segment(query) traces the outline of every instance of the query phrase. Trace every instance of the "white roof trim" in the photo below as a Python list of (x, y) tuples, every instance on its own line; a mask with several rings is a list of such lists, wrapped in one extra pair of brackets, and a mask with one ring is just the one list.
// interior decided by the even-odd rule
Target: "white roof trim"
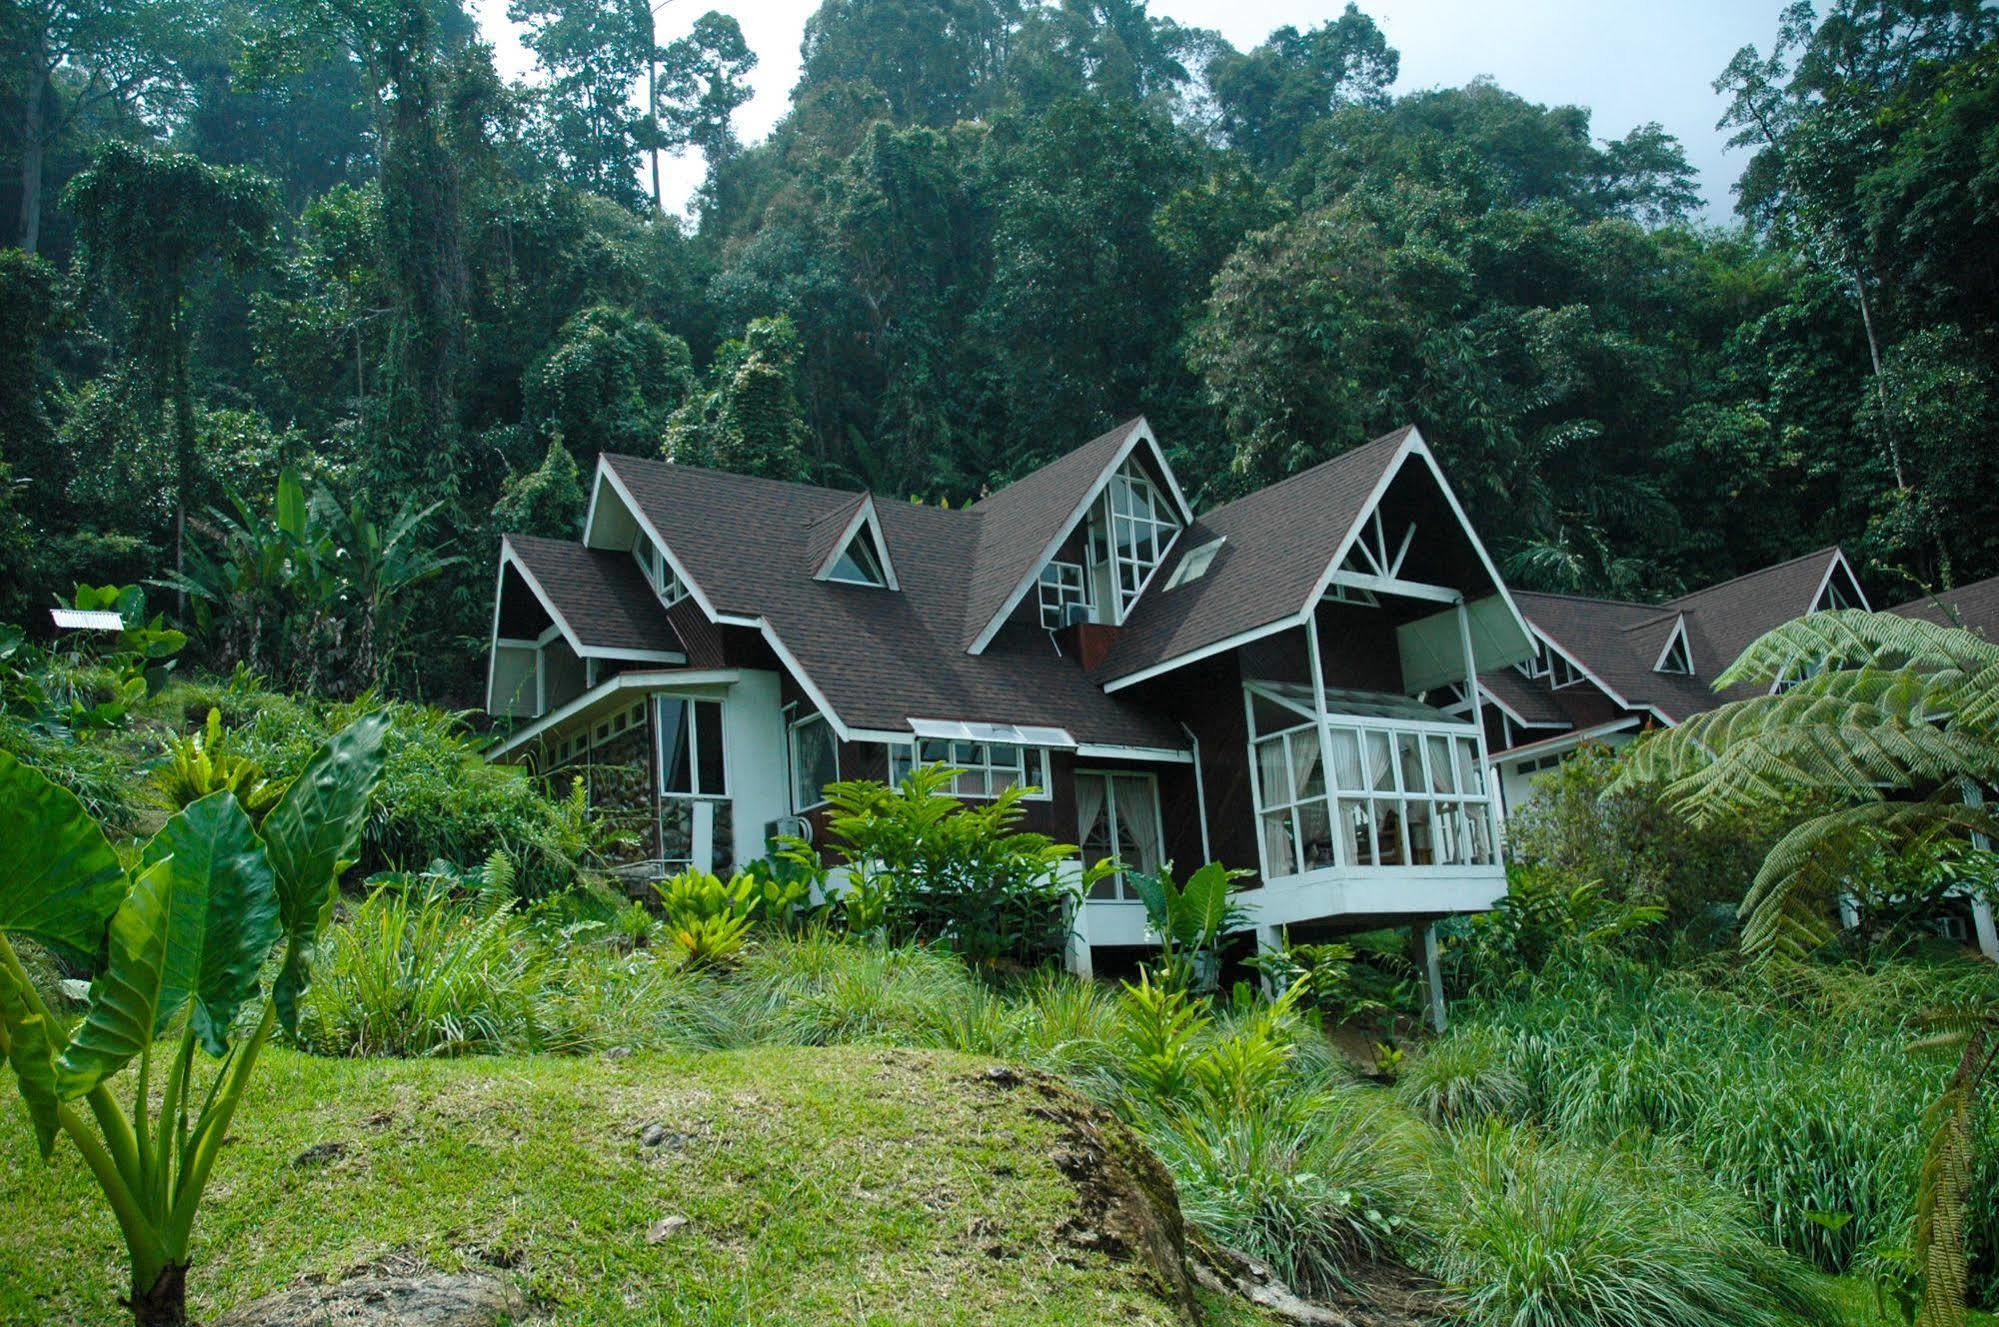
[(686, 687), (731, 685), (741, 679), (739, 670), (700, 670), (684, 672), (659, 671), (621, 673), (603, 682), (557, 709), (514, 732), (486, 752), (488, 760), (498, 759), (514, 752), (544, 733), (621, 690), (663, 691)]
[(1078, 746), (1075, 754), (1080, 759), (1147, 761), (1180, 764), (1194, 764), (1194, 757), (1192, 751), (1174, 748), (1149, 748), (1106, 744), (1086, 743)]
[(783, 643), (775, 629), (766, 619), (760, 617), (755, 620), (756, 628), (814, 705), (818, 713), (825, 717), (839, 739), (844, 742), (863, 740), (857, 735), (860, 731), (849, 726), (840, 717), (823, 692), (812, 680), (798, 659)]
[(1595, 737), (1607, 735), (1637, 726), (1642, 722), (1642, 716), (1630, 715), (1623, 718), (1560, 734), (1490, 754), (1489, 763), (1495, 766), (1522, 758), (1543, 755), (1577, 746)]
[(831, 577), (831, 570), (864, 525), (872, 530), (875, 550), (889, 590), (899, 590), (899, 584), (890, 553), (884, 529), (876, 511), (873, 494), (867, 493), (826, 556), (814, 572), (814, 580), (845, 584), (860, 584), (846, 579)]
[(1049, 541), (1026, 574), (967, 649), (967, 653), (977, 655), (982, 653), (1037, 580), (1041, 569), (1052, 558), (1108, 484), (1110, 479), (1126, 462), (1141, 443), (1148, 444), (1182, 521), (1181, 529), (1163, 552), (1160, 561), (1139, 591), (1141, 598), (1181, 534), (1193, 523), (1194, 515), (1146, 419), (1142, 415), (1134, 424), (1131, 434), (1097, 476), (1053, 538)]
[(1656, 673), (1665, 673), (1664, 664), (1676, 640), (1683, 643), (1689, 666), (1686, 673), (1667, 673), (1672, 676), (1694, 676), (1694, 669), (1691, 645), (1686, 628), (1686, 616), (1683, 610), (1678, 616), (1673, 629), (1655, 660), (1652, 671)]
[(1300, 615), (1289, 615), (1244, 631), (1103, 683), (1103, 690), (1108, 694), (1128, 687), (1287, 629), (1300, 626), (1302, 622)]
[(997, 743), (1043, 748), (1075, 749), (1079, 744), (1067, 730), (1052, 726), (1018, 725), (915, 718), (908, 721), (915, 738)]
[(1479, 698), (1482, 702), (1492, 704), (1518, 727), (1543, 729), (1552, 728), (1567, 729), (1573, 726), (1565, 721), (1528, 721), (1487, 687), (1480, 685), (1479, 690)]
[(595, 523), (599, 495), (604, 484), (608, 483), (639, 527), (650, 536), (691, 597), (711, 621), (718, 621), (722, 618), (701, 587), (674, 553), (669, 543), (654, 525), (611, 464), (609, 453), (600, 453), (596, 478), (584, 530), (583, 542), (588, 546)]
[(1864, 609), (1871, 611), (1871, 606), (1858, 579), (1844, 555), (1843, 548), (1835, 547), (1832, 556), (1815, 592), (1808, 602), (1807, 612), (1817, 611), (1817, 606), (1824, 595), (1836, 570), (1845, 569), (1850, 586)]

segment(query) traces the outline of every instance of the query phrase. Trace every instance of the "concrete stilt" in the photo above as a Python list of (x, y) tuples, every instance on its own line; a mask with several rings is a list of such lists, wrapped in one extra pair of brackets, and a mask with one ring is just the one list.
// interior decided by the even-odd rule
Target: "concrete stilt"
[(1420, 937), (1423, 965), (1423, 984), (1427, 1015), (1433, 1031), (1440, 1034), (1445, 1031), (1447, 1024), (1445, 999), (1441, 975), (1439, 950), (1435, 922), (1420, 927)]

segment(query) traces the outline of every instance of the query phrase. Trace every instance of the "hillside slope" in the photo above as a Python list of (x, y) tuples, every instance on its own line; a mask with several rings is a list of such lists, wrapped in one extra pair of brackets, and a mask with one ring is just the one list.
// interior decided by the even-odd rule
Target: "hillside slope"
[[(978, 1058), (897, 1050), (774, 1048), (730, 1053), (428, 1062), (330, 1061), (273, 1049), (260, 1069), (199, 1225), (190, 1308), (202, 1320), (288, 1285), (378, 1271), (505, 1269), (533, 1321), (587, 1327), (693, 1323), (1166, 1324), (1183, 1321), (1168, 1289), (1126, 1249), (1114, 1216), (1107, 1219), (1068, 1106)], [(0, 1122), (0, 1324), (116, 1323), (121, 1249), (74, 1152), (62, 1144), (52, 1167), (36, 1158), (25, 1118), (11, 1096)], [(1243, 1305), (1204, 1302), (1202, 1318), (1213, 1325), (1258, 1322)]]

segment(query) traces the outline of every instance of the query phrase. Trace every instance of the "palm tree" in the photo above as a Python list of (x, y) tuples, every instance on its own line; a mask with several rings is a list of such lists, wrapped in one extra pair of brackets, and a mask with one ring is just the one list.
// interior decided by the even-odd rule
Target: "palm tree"
[[(1744, 949), (1761, 958), (1802, 958), (1831, 940), (1833, 904), (1860, 881), (1868, 855), (1882, 847), (1907, 850), (1950, 837), (1990, 838), (1996, 828), (1981, 791), (1999, 781), (1999, 646), (1965, 630), (1883, 613), (1843, 610), (1792, 621), (1760, 637), (1716, 682), (1718, 689), (1746, 683), (1768, 685), (1771, 693), (1730, 703), (1635, 745), (1617, 784), (1656, 783), (1697, 823), (1754, 809), (1792, 811), (1799, 820), (1769, 852), (1742, 906)], [(1962, 1327), (1966, 1319), (1965, 1211), (1975, 1159), (1976, 1113), (1999, 1051), (1999, 1004), (1985, 1002), (1924, 1013), (1933, 1034), (1917, 1045), (1961, 1047), (1960, 1062), (1924, 1120), (1929, 1137), (1919, 1184), (1914, 1258), (1923, 1283), (1917, 1327)]]

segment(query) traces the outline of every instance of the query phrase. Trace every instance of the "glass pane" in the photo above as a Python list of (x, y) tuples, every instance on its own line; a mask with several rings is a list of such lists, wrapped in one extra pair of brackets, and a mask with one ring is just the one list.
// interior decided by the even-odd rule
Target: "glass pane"
[(1378, 800), (1374, 802), (1376, 862), (1381, 865), (1402, 865), (1406, 859), (1402, 846), (1401, 804), (1394, 800)]
[(959, 767), (967, 768), (983, 764), (978, 747), (970, 742), (958, 741), (951, 744), (950, 762)]
[(837, 780), (837, 748), (831, 728), (823, 719), (813, 718), (798, 725), (792, 729), (795, 782), (794, 795), (800, 809), (816, 804), (823, 800), (823, 789), (826, 784)]
[(1483, 769), (1478, 759), (1476, 742), (1469, 738), (1458, 738), (1457, 745), (1460, 790), (1470, 794), (1483, 795), (1485, 790)]
[(1398, 763), (1401, 775), (1400, 787), (1407, 791), (1422, 793), (1426, 788), (1422, 759), (1420, 735), (1411, 733), (1397, 733), (1395, 737)]
[(1438, 793), (1456, 792), (1451, 739), (1445, 736), (1431, 735), (1426, 738), (1427, 750), (1432, 791)]
[(1369, 785), (1374, 791), (1391, 791), (1395, 789), (1393, 764), (1388, 734), (1376, 731), (1369, 731), (1364, 734)]
[(1480, 864), (1490, 864), (1494, 861), (1489, 805), (1468, 808), (1469, 861)]
[(1329, 733), (1333, 765), (1334, 785), (1342, 791), (1364, 790), (1366, 786), (1362, 776), (1359, 735), (1355, 731), (1335, 729)]
[(1263, 813), (1262, 820), (1266, 864), (1273, 876), (1294, 875), (1298, 870), (1291, 815), (1288, 809)]
[(1465, 827), (1462, 805), (1455, 802), (1446, 801), (1438, 803), (1435, 811), (1437, 859), (1438, 864), (1457, 864), (1466, 861)]
[(1337, 865), (1336, 851), (1328, 805), (1323, 799), (1302, 803), (1297, 809), (1301, 850), (1306, 870)]
[(949, 742), (937, 739), (926, 739), (920, 743), (921, 761), (925, 764), (949, 764), (951, 760)]
[(1321, 763), (1321, 750), (1316, 732), (1309, 729), (1289, 735), (1291, 767), (1298, 799), (1323, 798), (1326, 790)]
[(1286, 806), (1293, 800), (1290, 780), (1284, 752), (1284, 738), (1260, 740), (1256, 746), (1262, 803), (1266, 807)]
[(1433, 828), (1431, 804), (1426, 801), (1411, 799), (1406, 803), (1406, 828), (1410, 853), (1409, 864), (1418, 866), (1434, 864), (1437, 859)]
[(1119, 854), (1126, 864), (1146, 873), (1158, 872), (1163, 860), (1156, 792), (1151, 779), (1133, 776), (1118, 776), (1111, 780), (1115, 814), (1115, 824)]
[(710, 796), (726, 795), (724, 747), (721, 703), (713, 701), (696, 701), (694, 705), (696, 728), (696, 746), (699, 764), (697, 792)]
[(687, 725), (688, 701), (677, 697), (662, 697), (659, 702), (660, 742), (663, 791), (670, 793), (688, 793), (692, 791), (689, 763), (689, 737)]
[(1348, 865), (1368, 866), (1374, 864), (1373, 824), (1370, 803), (1363, 800), (1354, 801), (1342, 800), (1338, 803), (1338, 814), (1344, 839)]

